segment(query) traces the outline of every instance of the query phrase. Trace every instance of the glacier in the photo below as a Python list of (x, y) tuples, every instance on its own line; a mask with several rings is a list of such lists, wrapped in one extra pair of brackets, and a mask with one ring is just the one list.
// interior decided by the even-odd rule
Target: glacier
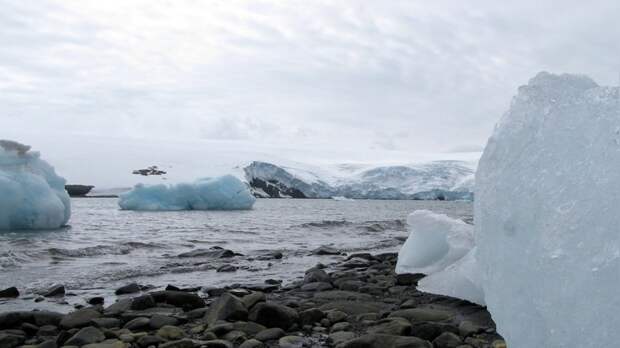
[(251, 209), (256, 199), (246, 184), (233, 175), (226, 175), (221, 177), (199, 179), (191, 183), (182, 183), (170, 185), (161, 184), (157, 185), (151, 185), (137, 184), (132, 190), (120, 194), (118, 203), (121, 209), (126, 210), (155, 211), (200, 210), (242, 210)]
[(410, 233), (407, 239), (399, 251), (396, 269), (396, 273), (426, 274), (417, 285), (419, 290), (468, 300), (479, 304), (484, 305), (484, 295), (481, 288), (475, 257), (474, 227), (460, 220), (426, 210), (416, 210), (408, 216), (407, 222)]
[(244, 168), (245, 179), (249, 182), (257, 196), (277, 198), (322, 198), (343, 197), (355, 199), (408, 199), (431, 200), (473, 200), (473, 176), (476, 163), (452, 160), (435, 161), (398, 165), (383, 165), (340, 164), (317, 167), (298, 165), (280, 165), (267, 162), (255, 161)]
[(66, 225), (71, 215), (71, 208), (70, 199), (64, 187), (65, 179), (57, 175), (53, 167), (42, 159), (39, 152), (30, 151), (30, 146), (24, 145), (14, 141), (6, 140), (0, 140), (0, 230), (21, 230), (56, 229)]
[(616, 322), (620, 308), (618, 297), (620, 266), (620, 215), (618, 211), (620, 191), (620, 87), (599, 87), (591, 78), (578, 75), (556, 75), (543, 72), (531, 79), (527, 85), (521, 87), (509, 110), (500, 120), (483, 153), (476, 176), (475, 224), (476, 256), (487, 305), (500, 332), (510, 348), (543, 347), (577, 347), (594, 348), (619, 346), (620, 334)]

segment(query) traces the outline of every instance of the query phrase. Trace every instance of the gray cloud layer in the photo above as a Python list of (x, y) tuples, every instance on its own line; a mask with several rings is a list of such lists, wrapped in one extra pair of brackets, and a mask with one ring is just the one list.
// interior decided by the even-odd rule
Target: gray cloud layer
[(59, 134), (72, 132), (137, 137), (232, 139), (307, 147), (312, 146), (357, 148), (360, 152), (375, 149), (421, 152), (480, 150), (517, 87), (540, 70), (587, 73), (603, 84), (616, 84), (620, 67), (620, 25), (616, 24), (620, 6), (617, 1), (576, 2), (521, 1), (517, 4), (494, 1), (196, 1), (26, 1), (0, 0), (0, 125), (13, 129)]

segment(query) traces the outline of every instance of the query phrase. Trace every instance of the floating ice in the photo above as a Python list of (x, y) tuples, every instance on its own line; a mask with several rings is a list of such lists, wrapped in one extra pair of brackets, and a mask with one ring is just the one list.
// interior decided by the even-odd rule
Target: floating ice
[(620, 305), (618, 294), (620, 269), (620, 213), (620, 92), (619, 88), (598, 87), (591, 79), (582, 76), (541, 73), (520, 89), (509, 110), (500, 121), (483, 154), (476, 177), (475, 222), (478, 264), (480, 268), (486, 302), (499, 331), (511, 348), (540, 347), (616, 347), (620, 339), (617, 322)]
[(119, 206), (125, 210), (163, 211), (168, 210), (236, 210), (251, 209), (255, 200), (247, 185), (232, 175), (227, 175), (221, 177), (200, 179), (192, 183), (183, 183), (172, 185), (162, 185), (147, 186), (139, 183), (130, 191), (119, 195)]
[(418, 210), (409, 215), (408, 224), (411, 232), (399, 253), (396, 269), (396, 273), (422, 273), (428, 275), (419, 282), (419, 290), (466, 299), (483, 305), (484, 301), (477, 277), (475, 266), (473, 226), (459, 220), (451, 218), (444, 214), (439, 214), (426, 210)]
[(0, 230), (53, 229), (61, 227), (67, 223), (71, 215), (70, 199), (64, 187), (66, 180), (56, 174), (53, 167), (40, 158), (39, 152), (30, 151), (30, 147), (13, 141), (0, 140)]

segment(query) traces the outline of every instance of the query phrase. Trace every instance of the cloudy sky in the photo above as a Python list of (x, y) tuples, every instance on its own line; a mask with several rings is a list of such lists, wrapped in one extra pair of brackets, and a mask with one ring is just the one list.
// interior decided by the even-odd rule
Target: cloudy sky
[(367, 151), (382, 152), (385, 159), (405, 153), (480, 151), (495, 122), (507, 108), (517, 87), (540, 71), (586, 73), (602, 84), (617, 84), (620, 67), (619, 1), (515, 1), (332, 1), (304, 0), (300, 1), (94, 0), (36, 1), (0, 0), (0, 131), (17, 138), (21, 134), (70, 142), (73, 136), (163, 139), (171, 141), (201, 139), (213, 144), (235, 142), (277, 149), (284, 146), (302, 149), (344, 149), (362, 158)]

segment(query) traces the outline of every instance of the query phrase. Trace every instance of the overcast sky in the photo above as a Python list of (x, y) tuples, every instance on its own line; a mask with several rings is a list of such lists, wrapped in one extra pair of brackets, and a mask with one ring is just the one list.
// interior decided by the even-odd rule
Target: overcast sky
[(348, 149), (363, 155), (365, 151), (384, 151), (387, 159), (391, 153), (479, 151), (518, 87), (540, 71), (586, 73), (602, 84), (617, 84), (620, 67), (620, 1), (516, 1), (258, 1), (202, 1), (112, 0), (38, 1), (0, 0), (0, 139), (4, 128), (14, 135), (24, 131), (69, 140), (72, 133), (138, 138), (233, 140), (261, 145)]

